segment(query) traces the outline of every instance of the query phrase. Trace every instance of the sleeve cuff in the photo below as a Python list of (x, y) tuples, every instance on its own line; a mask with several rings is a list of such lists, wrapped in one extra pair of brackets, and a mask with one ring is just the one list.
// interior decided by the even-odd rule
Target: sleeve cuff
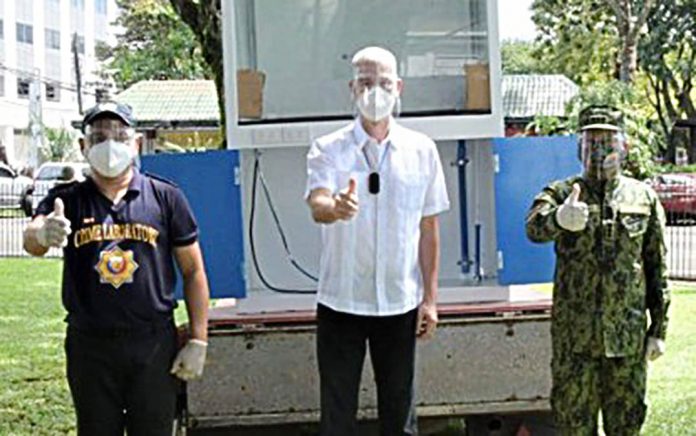
[(422, 216), (425, 217), (437, 215), (449, 210), (450, 206), (449, 202), (437, 205), (427, 206), (423, 209)]
[(182, 247), (190, 245), (194, 243), (198, 240), (198, 231), (194, 231), (188, 235), (174, 239), (172, 243), (174, 246), (178, 247)]

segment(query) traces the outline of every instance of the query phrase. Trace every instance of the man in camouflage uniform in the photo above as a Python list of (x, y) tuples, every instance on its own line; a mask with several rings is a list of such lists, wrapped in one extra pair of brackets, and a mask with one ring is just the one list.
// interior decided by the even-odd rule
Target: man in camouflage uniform
[[(535, 198), (526, 222), (527, 235), (534, 242), (554, 241), (557, 260), (554, 283), (552, 321), (552, 384), (551, 403), (557, 427), (561, 435), (597, 435), (597, 412), (601, 411), (606, 435), (638, 435), (645, 417), (646, 361), (659, 357), (664, 351), (669, 293), (667, 286), (663, 235), (664, 211), (654, 191), (644, 183), (621, 175), (621, 164), (627, 151), (621, 127), (621, 113), (613, 108), (596, 106), (585, 109), (580, 115), (580, 151), (584, 174), (550, 184)], [(648, 329), (646, 309), (650, 312), (650, 324)]]

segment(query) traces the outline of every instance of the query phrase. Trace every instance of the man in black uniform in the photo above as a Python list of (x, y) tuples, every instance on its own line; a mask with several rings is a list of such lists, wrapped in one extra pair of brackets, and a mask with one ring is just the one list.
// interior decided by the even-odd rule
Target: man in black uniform
[[(24, 232), (24, 247), (29, 254), (41, 256), (51, 247), (64, 247), (62, 299), (67, 312), (67, 332), (65, 344), (68, 380), (76, 411), (78, 435), (123, 435), (125, 429), (129, 435), (172, 435), (178, 381), (174, 376), (187, 380), (200, 376), (205, 362), (207, 339), (208, 286), (198, 239), (197, 225), (183, 193), (171, 183), (140, 173), (133, 163), (139, 147), (129, 106), (105, 102), (93, 108), (84, 116), (82, 149), (91, 167), (91, 175), (86, 181), (59, 185), (39, 204), (36, 215)], [(174, 259), (182, 272), (186, 305), (190, 320), (190, 339), (178, 354), (173, 314), (176, 303), (174, 291), (176, 277)]]

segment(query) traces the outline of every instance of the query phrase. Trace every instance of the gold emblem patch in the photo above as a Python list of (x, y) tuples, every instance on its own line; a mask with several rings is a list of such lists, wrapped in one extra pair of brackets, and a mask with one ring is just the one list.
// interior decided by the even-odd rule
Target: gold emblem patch
[(120, 247), (116, 246), (113, 249), (101, 251), (99, 261), (94, 268), (100, 274), (100, 283), (108, 283), (118, 289), (123, 283), (133, 283), (133, 275), (139, 266), (135, 261), (132, 250), (123, 251)]

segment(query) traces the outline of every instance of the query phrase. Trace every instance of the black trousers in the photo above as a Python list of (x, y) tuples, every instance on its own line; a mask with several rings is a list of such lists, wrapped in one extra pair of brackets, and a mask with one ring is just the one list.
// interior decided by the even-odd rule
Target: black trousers
[(68, 326), (65, 346), (67, 361), (67, 376), (77, 416), (77, 431), (79, 436), (122, 436), (126, 429), (128, 436), (161, 435), (172, 436), (179, 382), (169, 372), (177, 349), (175, 328), (172, 322), (146, 330), (115, 335), (103, 332), (86, 332)]
[(338, 312), (320, 304), (317, 309), (317, 353), (320, 381), (321, 413), (320, 432), (322, 436), (356, 435), (357, 429), (357, 412), (360, 381), (367, 343), (369, 347), (377, 389), (380, 434), (384, 436), (417, 434), (414, 391), (416, 309), (402, 315), (381, 317), (373, 316), (362, 316)]

